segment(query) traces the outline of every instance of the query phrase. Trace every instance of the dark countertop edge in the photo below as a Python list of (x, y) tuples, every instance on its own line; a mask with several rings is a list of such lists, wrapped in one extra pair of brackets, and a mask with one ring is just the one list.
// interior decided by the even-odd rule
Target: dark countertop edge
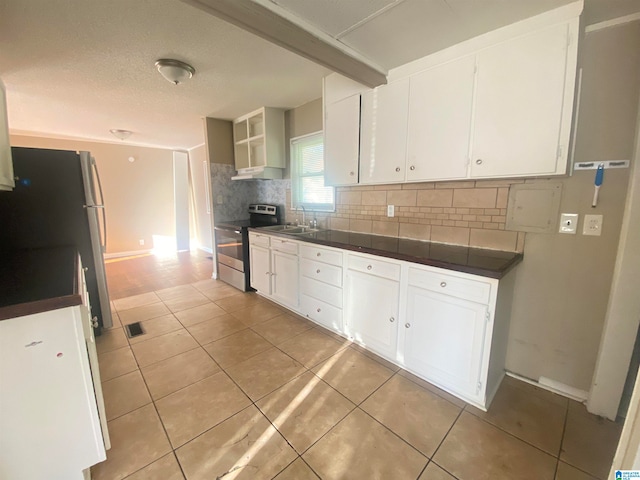
[(76, 251), (74, 259), (73, 293), (70, 295), (48, 298), (17, 304), (0, 307), (0, 321), (44, 312), (74, 306), (83, 305), (83, 300), (80, 291), (80, 254)]
[(0, 308), (0, 321), (44, 312), (73, 306), (82, 305), (82, 296), (78, 293), (62, 297), (57, 297), (30, 302)]
[[(513, 268), (523, 260), (523, 254), (516, 252), (508, 252), (514, 254), (514, 258), (507, 262), (501, 270), (494, 270), (477, 267), (456, 264), (432, 259), (425, 257), (418, 257), (366, 247), (357, 246), (348, 244), (317, 239), (304, 236), (287, 234), (282, 232), (266, 231), (259, 228), (249, 227), (249, 231), (286, 238), (292, 240), (331, 247), (351, 251), (358, 253), (363, 253), (429, 266), (496, 279), (501, 279)], [(497, 250), (492, 250), (479, 248), (473, 250), (493, 252)], [(466, 247), (461, 245), (453, 245), (451, 246)], [(347, 233), (356, 233), (354, 232), (344, 232)], [(418, 242), (421, 240), (412, 240)]]

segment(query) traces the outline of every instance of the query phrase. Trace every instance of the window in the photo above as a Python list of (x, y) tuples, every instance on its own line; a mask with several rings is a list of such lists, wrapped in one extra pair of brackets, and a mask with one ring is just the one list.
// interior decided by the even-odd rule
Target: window
[(296, 208), (302, 206), (308, 209), (318, 211), (335, 211), (334, 188), (324, 184), (324, 157), (323, 132), (303, 136), (291, 139), (290, 149), (292, 170), (292, 207)]

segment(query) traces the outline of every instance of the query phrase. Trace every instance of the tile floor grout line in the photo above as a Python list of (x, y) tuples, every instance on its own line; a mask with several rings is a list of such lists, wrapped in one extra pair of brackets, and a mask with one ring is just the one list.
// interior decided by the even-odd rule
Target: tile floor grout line
[[(460, 418), (466, 407), (462, 408), (461, 408), (458, 414), (445, 434), (430, 457), (430, 460), (435, 462), (434, 459), (437, 453), (456, 424)], [(448, 473), (449, 473), (446, 469), (442, 469), (444, 470)]]
[[(369, 413), (357, 405), (355, 410), (357, 409), (359, 410), (368, 416), (377, 423), (387, 430), (404, 443), (409, 446), (418, 453), (427, 459), (427, 465), (430, 457), (425, 454), (407, 440), (402, 437), (388, 426), (384, 424), (379, 420), (374, 417)], [(353, 409), (351, 413), (349, 414), (353, 413)]]
[(456, 480), (460, 480), (460, 478), (454, 475), (448, 470), (433, 460), (431, 460), (431, 464), (432, 463), (444, 471)]
[(427, 463), (419, 473), (417, 477), (416, 476), (416, 480), (420, 480), (420, 477), (423, 475), (427, 468), (430, 463), (432, 463), (432, 461), (431, 459), (427, 457), (428, 459)]
[[(184, 351), (170, 356), (154, 362), (143, 366), (139, 368), (146, 368), (157, 364), (169, 359), (173, 358), (184, 353), (186, 353), (195, 350), (199, 348), (202, 348), (202, 346), (198, 344), (198, 345), (194, 347)], [(134, 358), (135, 356), (135, 352), (133, 352), (134, 354)], [(137, 362), (137, 358), (136, 356), (136, 360)]]
[(502, 432), (527, 445), (534, 448), (540, 452), (549, 456), (552, 458), (556, 459), (560, 458), (552, 454), (533, 444), (526, 440), (519, 437), (513, 433), (506, 430), (499, 426), (492, 423), (487, 420), (476, 415), (467, 409), (467, 406), (474, 407), (472, 404), (466, 404), (463, 410), (470, 414), (475, 418), (492, 427), (497, 429)]

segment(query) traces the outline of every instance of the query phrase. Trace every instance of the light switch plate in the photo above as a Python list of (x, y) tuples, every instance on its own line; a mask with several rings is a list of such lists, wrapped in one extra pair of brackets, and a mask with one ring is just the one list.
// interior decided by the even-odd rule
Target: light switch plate
[(562, 213), (560, 221), (559, 233), (572, 234), (576, 234), (577, 230), (578, 219), (579, 215), (577, 214)]
[(603, 220), (603, 215), (585, 215), (583, 225), (583, 235), (594, 236), (599, 236), (601, 235)]

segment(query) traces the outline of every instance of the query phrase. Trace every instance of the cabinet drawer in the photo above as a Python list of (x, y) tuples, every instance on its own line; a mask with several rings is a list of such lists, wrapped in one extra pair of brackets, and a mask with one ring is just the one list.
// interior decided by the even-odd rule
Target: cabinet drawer
[(401, 268), (399, 264), (389, 262), (376, 259), (369, 256), (363, 256), (349, 255), (348, 260), (348, 268), (370, 274), (394, 280), (399, 281)]
[(434, 270), (430, 271), (414, 268), (409, 268), (409, 284), (436, 292), (457, 297), (474, 302), (486, 304), (489, 303), (491, 288), (491, 283), (454, 276)]
[(330, 249), (305, 245), (301, 245), (301, 253), (302, 257), (337, 266), (342, 266), (343, 262), (343, 256), (342, 252)]
[(298, 243), (294, 241), (275, 237), (271, 237), (271, 249), (292, 254), (298, 254)]
[(306, 276), (302, 276), (300, 280), (301, 288), (301, 293), (314, 298), (319, 299), (336, 307), (342, 308), (343, 302), (343, 292), (342, 288), (317, 281)]
[(270, 239), (271, 237), (267, 235), (255, 233), (253, 232), (249, 232), (249, 241), (250, 245), (257, 245), (265, 247), (269, 247), (270, 245)]
[(338, 287), (342, 287), (342, 268), (303, 258), (301, 264), (301, 269), (302, 275), (307, 277), (333, 285)]
[(341, 332), (343, 331), (342, 318), (342, 310), (324, 302), (303, 294), (301, 297), (301, 310), (303, 315), (330, 329)]

